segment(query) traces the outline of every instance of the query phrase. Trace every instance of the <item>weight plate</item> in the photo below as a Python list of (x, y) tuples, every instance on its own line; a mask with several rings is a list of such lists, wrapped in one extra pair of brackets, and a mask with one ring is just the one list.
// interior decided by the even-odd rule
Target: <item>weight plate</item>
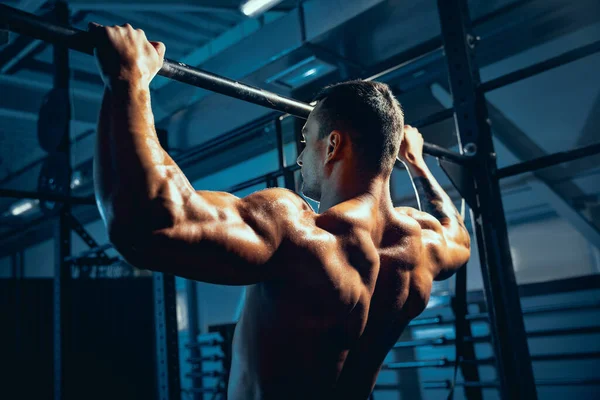
[[(66, 154), (61, 152), (55, 152), (48, 155), (42, 165), (38, 179), (38, 191), (42, 194), (52, 194), (67, 195), (69, 191), (69, 164)], [(40, 200), (40, 207), (43, 213), (49, 215), (53, 215), (63, 207), (63, 203), (44, 200)]]
[(70, 107), (69, 94), (66, 89), (54, 88), (44, 97), (39, 114), (37, 128), (39, 145), (47, 152), (51, 153), (57, 150), (61, 142), (68, 131), (68, 126), (70, 119)]

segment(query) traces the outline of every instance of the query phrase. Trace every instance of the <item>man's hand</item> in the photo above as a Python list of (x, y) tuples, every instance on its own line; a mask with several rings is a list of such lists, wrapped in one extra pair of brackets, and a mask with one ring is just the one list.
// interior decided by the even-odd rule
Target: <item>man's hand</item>
[(162, 66), (166, 49), (163, 43), (148, 41), (144, 32), (139, 29), (134, 29), (129, 23), (122, 26), (106, 27), (93, 23), (89, 23), (89, 32), (93, 35), (96, 46), (95, 53), (97, 61), (104, 83), (109, 87), (118, 82), (138, 84), (148, 88), (150, 82)]
[(411, 164), (421, 163), (423, 160), (423, 148), (424, 140), (421, 133), (415, 128), (409, 125), (404, 125), (404, 137), (401, 143), (398, 155), (398, 159), (404, 163), (407, 167)]

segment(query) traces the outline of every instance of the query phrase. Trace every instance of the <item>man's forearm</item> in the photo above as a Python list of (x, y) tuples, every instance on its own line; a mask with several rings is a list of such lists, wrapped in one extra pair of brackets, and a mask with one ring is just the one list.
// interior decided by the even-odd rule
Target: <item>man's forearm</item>
[(455, 226), (464, 228), (464, 224), (463, 220), (451, 199), (439, 184), (423, 160), (422, 162), (406, 163), (407, 168), (415, 189), (420, 210), (429, 213), (441, 222), (445, 226)]

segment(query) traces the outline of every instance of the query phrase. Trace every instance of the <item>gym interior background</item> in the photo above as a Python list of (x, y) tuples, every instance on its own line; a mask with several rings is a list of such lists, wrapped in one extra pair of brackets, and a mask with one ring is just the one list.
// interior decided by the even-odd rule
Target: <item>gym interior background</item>
[[(0, 50), (0, 397), (4, 399), (80, 398), (224, 399), (231, 330), (243, 306), (244, 289), (154, 276), (126, 265), (110, 246), (97, 210), (89, 200), (93, 193), (91, 166), (95, 128), (103, 87), (93, 57), (70, 50), (67, 59), (58, 46), (12, 33)], [(494, 215), (505, 215), (514, 272), (522, 311), (538, 398), (545, 399), (595, 399), (600, 385), (600, 173), (598, 151), (600, 116), (600, 3), (592, 0), (469, 0), (467, 5), (473, 33), (468, 39), (482, 84), (477, 86), (491, 126), (503, 206), (493, 210)], [(167, 45), (167, 58), (305, 102), (324, 85), (353, 78), (372, 78), (389, 84), (403, 105), (408, 122), (417, 124), (428, 142), (459, 152), (447, 54), (438, 4), (433, 0), (283, 0), (259, 16), (244, 16), (238, 0), (102, 0), (72, 0), (65, 4), (37, 0), (1, 1), (7, 5), (85, 30), (90, 20), (107, 26), (129, 22)], [(152, 84), (152, 106), (163, 143), (197, 189), (227, 190), (241, 197), (268, 186), (298, 188), (300, 178), (295, 167), (301, 119), (157, 76)], [(456, 375), (456, 399), (499, 399), (502, 383), (488, 315), (489, 305), (478, 244), (466, 269), (468, 314), (460, 316), (455, 278), (436, 284), (427, 310), (408, 328), (386, 360), (372, 397), (376, 399), (444, 399)], [(63, 162), (52, 155), (61, 144), (47, 142), (62, 126), (49, 116), (70, 114), (70, 177), (62, 172)], [(398, 168), (393, 174), (392, 193), (395, 205), (415, 205), (415, 196), (406, 172)], [(461, 196), (431, 156), (430, 167), (458, 205)], [(80, 200), (63, 207), (59, 197), (66, 194)], [(463, 321), (457, 341), (457, 321)], [(58, 189), (51, 182), (68, 182)], [(458, 345), (459, 367), (454, 371)]]

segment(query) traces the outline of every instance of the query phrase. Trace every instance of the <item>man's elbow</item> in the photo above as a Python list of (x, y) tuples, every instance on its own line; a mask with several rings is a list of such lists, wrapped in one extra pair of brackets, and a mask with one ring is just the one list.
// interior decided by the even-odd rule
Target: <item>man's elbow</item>
[(445, 270), (441, 270), (434, 279), (434, 281), (443, 281), (450, 278), (456, 273), (457, 269), (449, 269)]
[(470, 241), (468, 236), (465, 242), (455, 244), (452, 249), (448, 249), (448, 259), (445, 264), (445, 268), (442, 268), (434, 279), (436, 281), (442, 281), (451, 278), (456, 272), (459, 269), (466, 265), (470, 258), (471, 253), (470, 248)]
[(145, 269), (160, 272), (164, 272), (160, 266), (164, 264), (157, 262), (159, 258), (156, 253), (157, 247), (152, 245), (153, 237), (152, 233), (145, 229), (140, 229), (140, 225), (133, 222), (129, 222), (121, 225), (113, 224), (108, 230), (108, 237), (110, 242), (127, 263), (139, 269)]

